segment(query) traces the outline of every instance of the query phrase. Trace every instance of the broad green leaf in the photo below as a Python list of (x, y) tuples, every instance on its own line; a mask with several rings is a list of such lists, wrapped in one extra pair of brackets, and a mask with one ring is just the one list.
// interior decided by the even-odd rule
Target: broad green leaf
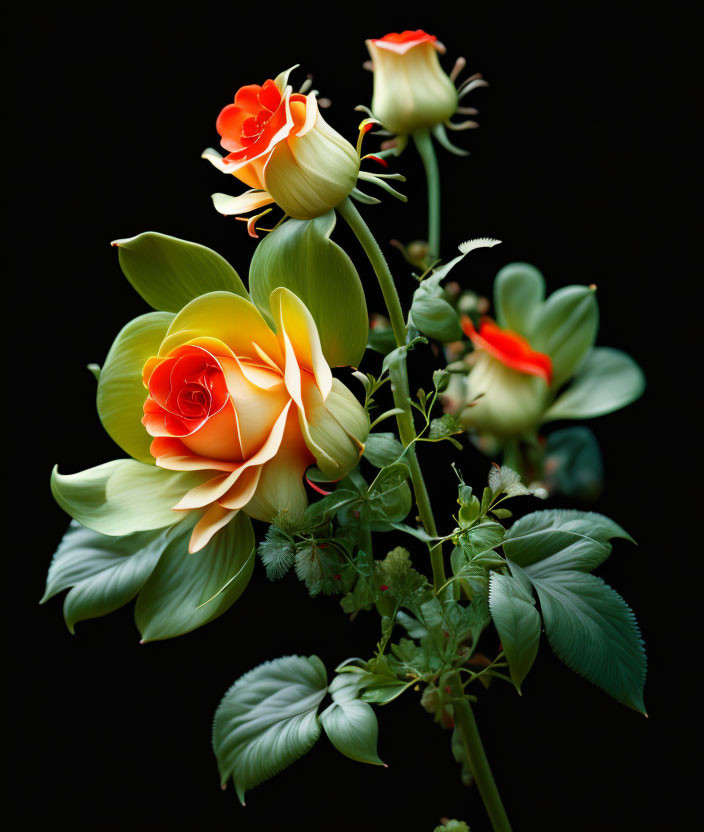
[(334, 702), (321, 714), (320, 721), (328, 737), (336, 748), (344, 755), (354, 760), (379, 765), (384, 765), (377, 753), (378, 727), (377, 719), (370, 705), (356, 698), (362, 683), (367, 674), (343, 673), (333, 679), (329, 689)]
[(547, 438), (542, 461), (542, 478), (549, 492), (557, 492), (564, 496), (591, 501), (600, 494), (603, 486), (603, 464), (601, 452), (596, 437), (588, 428), (579, 425), (552, 432)]
[(40, 604), (63, 590), (72, 587), (64, 601), (64, 616), (68, 629), (73, 633), (76, 622), (106, 615), (129, 602), (137, 594), (151, 574), (161, 554), (167, 545), (166, 533), (160, 530), (138, 533), (120, 537), (99, 534), (72, 521), (54, 556), (48, 573), (45, 593)]
[(363, 455), (375, 467), (382, 468), (396, 462), (403, 453), (403, 446), (393, 433), (382, 432), (369, 434), (365, 443), (365, 449)]
[(618, 350), (604, 347), (595, 347), (589, 353), (566, 390), (558, 397), (545, 414), (543, 421), (591, 418), (609, 413), (626, 406), (636, 400), (645, 390), (645, 377), (641, 369), (630, 356)]
[(143, 407), (147, 394), (142, 377), (142, 370), (147, 359), (157, 353), (174, 315), (167, 312), (153, 312), (137, 317), (123, 328), (112, 345), (99, 376), (97, 395), (97, 408), (103, 426), (114, 441), (128, 454), (139, 461), (154, 464), (154, 459), (150, 452), (152, 439), (141, 422), (143, 415)]
[(215, 291), (228, 291), (248, 298), (248, 294), (240, 278), (230, 264), (218, 254), (205, 246), (155, 232), (146, 232), (134, 237), (114, 241), (113, 245), (117, 247), (121, 267), (128, 280), (148, 304), (158, 310), (177, 312), (197, 296)]
[(508, 663), (512, 680), (520, 694), (522, 683), (533, 664), (537, 654), (540, 637), (540, 617), (530, 587), (519, 579), (495, 573), (491, 574), (489, 588), (489, 609), (501, 641), (502, 647)]
[(317, 325), (325, 358), (331, 366), (358, 365), (366, 348), (368, 335), (368, 318), (364, 291), (354, 265), (346, 253), (330, 239), (336, 220), (335, 212), (331, 211), (313, 220), (289, 220), (267, 236), (257, 247), (251, 262), (249, 280), (253, 300), (267, 319), (273, 324), (269, 303), (271, 292), (278, 287), (288, 288), (307, 306)]
[(536, 314), (530, 339), (531, 347), (550, 356), (553, 368), (552, 389), (558, 389), (575, 371), (593, 345), (598, 329), (598, 307), (595, 291), (590, 287), (573, 285), (565, 287), (553, 293), (542, 305)]
[(190, 555), (187, 548), (188, 534), (177, 534), (169, 545), (139, 595), (135, 609), (135, 619), (144, 642), (171, 638), (191, 631), (211, 621), (226, 611), (240, 596), (250, 580), (255, 561), (255, 540), (250, 518), (240, 512), (200, 551)]
[(622, 703), (644, 713), (643, 690), (646, 673), (646, 659), (641, 635), (633, 612), (618, 594), (598, 577), (580, 572), (562, 570), (537, 576), (527, 571), (539, 595), (546, 633), (551, 646), (560, 659), (570, 668), (598, 686)]
[(528, 337), (532, 331), (536, 317), (544, 298), (545, 284), (542, 274), (532, 266), (526, 263), (514, 263), (506, 266), (497, 274), (494, 284), (494, 304), (498, 325)]
[(618, 524), (601, 514), (571, 510), (546, 510), (532, 513), (518, 520), (507, 532), (503, 542), (503, 548), (507, 558), (525, 569), (531, 579), (560, 570), (576, 570), (588, 572), (596, 568), (608, 558), (612, 549), (609, 539), (620, 538), (635, 542)]
[(182, 519), (182, 513), (172, 509), (187, 491), (212, 476), (212, 472), (174, 472), (133, 460), (119, 459), (70, 475), (62, 475), (54, 468), (51, 478), (52, 493), (57, 502), (67, 513), (84, 526), (107, 535), (124, 535), (173, 525)]
[(245, 792), (269, 779), (308, 752), (320, 735), (320, 726), (316, 710), (327, 692), (327, 674), (319, 657), (288, 656), (262, 664), (238, 679), (225, 695), (216, 711), (213, 729), (213, 746), (223, 787), (232, 776), (240, 802), (244, 803)]
[(320, 719), (326, 734), (338, 751), (353, 760), (378, 765), (384, 765), (377, 752), (378, 729), (377, 720), (372, 708), (368, 703), (360, 700), (351, 700), (343, 702), (333, 702), (321, 715)]

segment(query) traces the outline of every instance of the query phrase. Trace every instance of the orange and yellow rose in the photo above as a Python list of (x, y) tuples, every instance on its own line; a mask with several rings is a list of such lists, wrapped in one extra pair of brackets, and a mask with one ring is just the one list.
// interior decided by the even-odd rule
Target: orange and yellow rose
[[(189, 302), (175, 316), (156, 311), (135, 320), (120, 335), (103, 372), (111, 378), (109, 403), (98, 401), (102, 420), (124, 447), (142, 460), (117, 460), (74, 475), (53, 474), (52, 486), (57, 500), (79, 522), (104, 534), (123, 534), (169, 526), (191, 511), (200, 514), (190, 537), (189, 552), (199, 551), (240, 512), (267, 522), (286, 514), (295, 523), (308, 505), (303, 480), (306, 469), (314, 464), (330, 482), (342, 478), (358, 463), (369, 428), (368, 414), (347, 387), (333, 376), (322, 349), (315, 321), (302, 301), (290, 290), (280, 287), (271, 292), (269, 304), (275, 332), (249, 298), (227, 291), (210, 292)], [(142, 424), (151, 438), (151, 464), (132, 448), (139, 448), (139, 414), (123, 403), (128, 397), (143, 404)], [(147, 343), (152, 343), (137, 367), (130, 367), (132, 344)], [(142, 367), (142, 398), (131, 379)], [(169, 321), (155, 339), (149, 329)]]
[(278, 288), (271, 295), (271, 306), (277, 329), (274, 334), (252, 302), (232, 294), (216, 293), (194, 300), (175, 318), (158, 353), (145, 364), (143, 378), (149, 393), (144, 406), (143, 423), (152, 438), (151, 450), (158, 466), (175, 471), (212, 470), (212, 477), (185, 493), (175, 510), (206, 509), (194, 530), (189, 547), (193, 552), (205, 545), (213, 534), (241, 510), (254, 518), (269, 521), (281, 511), (298, 518), (308, 503), (302, 481), (305, 469), (315, 463), (331, 479), (339, 479), (357, 464), (368, 429), (368, 418), (363, 408), (343, 383), (334, 378), (323, 355), (315, 323), (304, 304), (290, 290)]
[(224, 158), (211, 147), (202, 154), (221, 171), (233, 175), (252, 189), (237, 197), (214, 193), (213, 198), (216, 209), (227, 216), (247, 213), (275, 202), (292, 218), (311, 219), (326, 213), (340, 203), (354, 189), (359, 171), (359, 157), (352, 145), (326, 123), (319, 110), (315, 92), (305, 95), (293, 92), (286, 72), (259, 85), (248, 85), (238, 89), (233, 102), (221, 111), (216, 124), (222, 147), (229, 152)]

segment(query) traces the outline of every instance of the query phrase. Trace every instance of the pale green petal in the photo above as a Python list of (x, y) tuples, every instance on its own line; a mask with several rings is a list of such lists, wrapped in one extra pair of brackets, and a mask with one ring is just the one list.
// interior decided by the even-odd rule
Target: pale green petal
[(123, 328), (112, 345), (100, 374), (97, 395), (97, 407), (102, 424), (113, 439), (126, 453), (140, 461), (153, 464), (154, 460), (150, 452), (151, 438), (142, 424), (143, 406), (147, 393), (142, 377), (142, 369), (148, 358), (157, 354), (162, 341), (174, 315), (167, 312), (153, 312), (137, 317)]
[(54, 468), (51, 479), (51, 488), (55, 499), (65, 511), (84, 526), (107, 535), (123, 535), (169, 526), (179, 521), (184, 515), (172, 509), (188, 490), (202, 483), (213, 472), (173, 472), (133, 460), (115, 460), (72, 475), (62, 475)]

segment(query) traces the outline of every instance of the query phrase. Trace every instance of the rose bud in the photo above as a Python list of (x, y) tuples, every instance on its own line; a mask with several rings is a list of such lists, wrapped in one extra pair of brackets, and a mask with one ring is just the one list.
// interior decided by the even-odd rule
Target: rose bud
[(242, 214), (276, 202), (288, 216), (299, 219), (312, 219), (325, 213), (340, 203), (355, 188), (360, 162), (355, 148), (325, 122), (319, 110), (315, 91), (305, 95), (293, 92), (286, 72), (262, 85), (248, 85), (239, 89), (232, 104), (226, 106), (217, 118), (216, 128), (221, 137), (221, 144), (229, 153), (224, 158), (211, 147), (202, 155), (223, 172), (232, 174), (253, 189), (237, 197), (214, 193), (213, 198), (216, 209), (226, 215)]
[(372, 61), (374, 76), (374, 87), (371, 109), (375, 117), (392, 133), (403, 135), (447, 121), (456, 112), (458, 105), (458, 94), (452, 79), (442, 70), (437, 53), (445, 53), (445, 48), (434, 36), (418, 30), (387, 34), (381, 38), (366, 41)]
[(464, 406), (459, 418), (464, 428), (500, 437), (518, 436), (537, 427), (550, 400), (550, 385), (552, 377), (552, 361), (548, 355), (535, 351), (523, 336), (500, 328), (493, 321), (484, 318), (478, 332), (466, 315), (462, 320), (462, 327), (474, 345), (477, 358), (466, 380)]

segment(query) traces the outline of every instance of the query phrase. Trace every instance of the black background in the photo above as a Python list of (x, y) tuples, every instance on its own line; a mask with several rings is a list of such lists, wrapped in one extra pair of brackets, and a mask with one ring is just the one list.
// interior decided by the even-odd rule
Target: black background
[[(140, 646), (130, 607), (66, 632), (59, 598), (38, 607), (47, 567), (67, 521), (49, 495), (48, 476), (54, 461), (70, 472), (122, 455), (98, 425), (88, 361), (101, 363), (119, 327), (147, 308), (121, 275), (110, 240), (152, 229), (206, 244), (229, 258), (244, 278), (254, 245), (241, 224), (212, 210), (209, 193), (242, 189), (198, 157), (205, 146), (217, 144), (214, 119), (241, 84), (262, 81), (298, 61), (333, 104), (325, 118), (353, 142), (360, 117), (352, 108), (371, 99), (371, 75), (363, 71), (364, 38), (420, 25), (447, 45), (446, 69), (460, 53), (492, 83), (466, 101), (480, 108), (481, 130), (453, 135), (473, 156), (460, 160), (440, 150), (444, 187), (443, 254), (468, 237), (495, 236), (504, 244), (469, 256), (454, 274), (465, 287), (489, 294), (493, 274), (508, 261), (527, 260), (542, 268), (550, 290), (569, 283), (597, 283), (602, 320), (598, 343), (630, 351), (649, 374), (649, 391), (636, 405), (592, 423), (602, 445), (607, 473), (605, 492), (594, 506), (626, 527), (641, 543), (637, 550), (620, 541), (600, 573), (636, 609), (649, 650), (648, 720), (614, 702), (559, 664), (545, 642), (521, 697), (497, 683), (475, 708), (488, 752), (515, 830), (669, 829), (685, 803), (682, 761), (691, 731), (686, 660), (694, 632), (682, 624), (698, 552), (688, 540), (682, 515), (698, 482), (689, 462), (699, 440), (686, 434), (686, 379), (696, 377), (695, 337), (684, 252), (689, 234), (688, 164), (695, 98), (688, 93), (692, 23), (683, 4), (670, 4), (662, 17), (644, 13), (642, 4), (492, 3), (419, 14), (337, 2), (329, 8), (194, 4), (193, 11), (104, 5), (99, 12), (37, 14), (12, 30), (18, 111), (12, 123), (15, 226), (5, 244), (17, 259), (5, 281), (16, 295), (5, 320), (20, 325), (5, 383), (20, 386), (24, 421), (6, 420), (6, 441), (21, 457), (4, 475), (14, 497), (4, 521), (21, 532), (6, 550), (8, 628), (13, 661), (16, 799), (26, 822), (65, 818), (75, 829), (164, 827), (197, 821), (205, 827), (249, 829), (431, 830), (442, 815), (466, 819), (474, 832), (489, 829), (477, 793), (463, 789), (449, 751), (449, 734), (438, 729), (412, 694), (380, 711), (380, 752), (389, 770), (352, 763), (322, 740), (303, 761), (251, 793), (243, 810), (230, 790), (221, 794), (210, 746), (211, 715), (225, 690), (242, 672), (267, 659), (288, 653), (319, 654), (330, 671), (344, 657), (369, 653), (377, 636), (371, 614), (350, 623), (332, 598), (311, 601), (295, 577), (270, 585), (259, 567), (242, 600), (218, 621), (177, 640)], [(403, 262), (385, 241), (424, 236), (424, 186), (419, 160), (410, 150), (396, 164), (407, 176), (411, 208), (390, 199), (362, 211), (388, 252), (406, 299), (413, 288)], [(456, 489), (445, 451), (423, 454), (436, 512), (447, 527)], [(358, 264), (372, 310), (383, 310), (369, 270), (345, 227), (334, 233)], [(481, 486), (489, 464), (468, 447), (461, 462), (468, 482)], [(427, 384), (434, 356), (417, 349), (411, 367), (416, 386)]]

